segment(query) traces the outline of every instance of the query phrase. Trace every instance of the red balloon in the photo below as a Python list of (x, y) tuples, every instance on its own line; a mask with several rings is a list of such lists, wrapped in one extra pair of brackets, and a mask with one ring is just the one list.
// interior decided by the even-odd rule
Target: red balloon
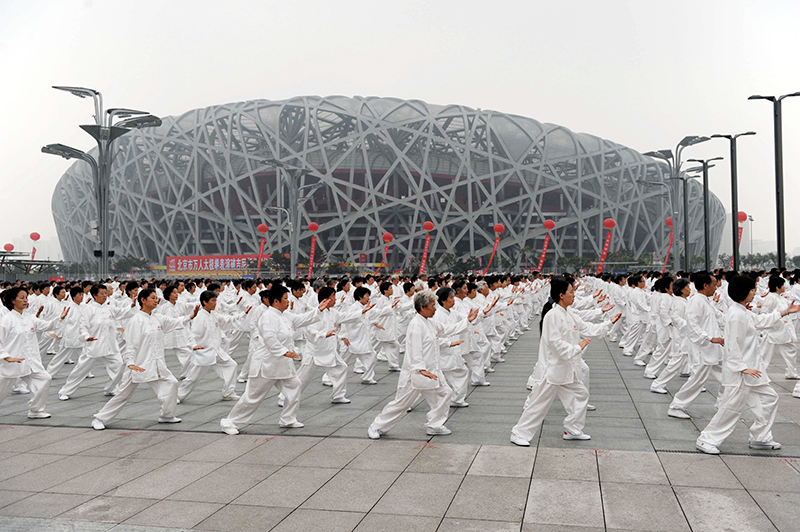
[(9, 243), (8, 243), (4, 245), (4, 250), (9, 252), (14, 250), (14, 248), (13, 244)]
[(666, 220), (666, 225), (671, 228), (673, 227), (673, 222), (672, 217), (668, 217)]
[(30, 234), (30, 238), (34, 241), (38, 241), (41, 237), (39, 233), (35, 232), (34, 232)]
[(268, 231), (268, 227), (267, 225), (262, 223), (257, 226), (257, 230), (262, 233), (266, 233)]
[(429, 232), (433, 230), (434, 229), (434, 225), (431, 221), (427, 221), (423, 223), (423, 228), (427, 231)]
[(739, 223), (742, 223), (746, 221), (747, 219), (747, 214), (743, 211), (739, 211), (738, 214), (738, 219)]
[(605, 220), (604, 219), (603, 226), (610, 230), (614, 228), (616, 225), (616, 221), (610, 218)]
[(505, 229), (504, 225), (499, 223), (494, 225), (494, 231), (499, 234), (503, 233)]
[(310, 231), (315, 232), (319, 229), (319, 225), (315, 222), (311, 222), (308, 227)]
[(387, 232), (385, 233), (384, 233), (382, 237), (385, 243), (386, 241), (387, 245), (389, 243), (393, 240), (393, 236), (391, 233)]
[(556, 224), (555, 223), (553, 220), (547, 219), (549, 220), (545, 220), (543, 224), (546, 229), (548, 230), (552, 230), (554, 229)]

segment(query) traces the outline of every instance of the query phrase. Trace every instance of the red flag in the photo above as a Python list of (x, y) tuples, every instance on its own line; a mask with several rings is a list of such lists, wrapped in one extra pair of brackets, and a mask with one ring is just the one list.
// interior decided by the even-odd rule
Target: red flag
[[(35, 247), (33, 247), (32, 250), (31, 256), (31, 260), (34, 260), (35, 258), (36, 251), (37, 251)], [(740, 240), (741, 238), (741, 228), (740, 230)]]
[(312, 235), (310, 251), (309, 257), (308, 278), (311, 279), (312, 275), (314, 260), (316, 241), (316, 235)]
[[(738, 231), (738, 242), (737, 247), (740, 247), (743, 233), (743, 226), (739, 224)], [(731, 271), (734, 267), (733, 255), (732, 254), (730, 264), (730, 268), (729, 268)]]
[(381, 263), (375, 273), (375, 275), (377, 275), (381, 269), (386, 260), (387, 254), (388, 254), (389, 244), (387, 243), (384, 250), (383, 256), (381, 260)]
[(545, 237), (543, 249), (537, 269), (541, 272), (543, 267), (549, 242), (550, 240), (550, 236), (548, 233)]
[(668, 247), (665, 260), (664, 261), (664, 266), (662, 269), (662, 274), (666, 272), (667, 264), (668, 263), (672, 245), (673, 245), (673, 230), (670, 230), (669, 238)]
[(603, 269), (605, 260), (606, 260), (613, 232), (609, 231), (606, 238), (603, 249), (602, 253), (597, 270), (596, 275), (600, 275)]
[(260, 246), (258, 255), (257, 268), (257, 269), (260, 273), (265, 243), (265, 238), (261, 238), (260, 241)]
[(496, 238), (490, 258), (486, 268), (481, 275), (485, 276), (489, 269), (491, 265), (493, 259), (496, 253), (500, 240), (500, 236), (499, 234)]
[(431, 239), (431, 235), (427, 233), (422, 257), (421, 264), (419, 272), (419, 276), (423, 274), (425, 270), (428, 254), (430, 241)]

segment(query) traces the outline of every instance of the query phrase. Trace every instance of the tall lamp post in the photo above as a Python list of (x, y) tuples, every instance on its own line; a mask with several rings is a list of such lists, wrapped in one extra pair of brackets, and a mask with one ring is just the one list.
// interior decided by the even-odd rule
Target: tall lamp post
[(710, 231), (709, 208), (709, 195), (708, 172), (709, 167), (714, 167), (708, 163), (717, 160), (723, 160), (722, 156), (708, 159), (690, 159), (686, 162), (694, 162), (702, 164), (703, 188), (703, 202), (704, 224), (704, 263), (706, 272), (710, 272)]
[[(109, 220), (108, 197), (111, 167), (113, 160), (111, 146), (116, 139), (134, 129), (149, 127), (157, 127), (161, 125), (161, 119), (146, 112), (123, 108), (108, 109), (104, 114), (102, 95), (99, 91), (82, 87), (56, 86), (52, 88), (70, 93), (80, 98), (92, 97), (95, 109), (95, 124), (79, 126), (93, 137), (98, 145), (97, 159), (82, 151), (62, 144), (50, 144), (42, 148), (43, 153), (57, 155), (67, 159), (81, 159), (91, 166), (96, 197), (100, 250), (95, 252), (95, 256), (100, 256), (99, 273), (101, 277), (107, 277), (109, 272)], [(123, 119), (114, 124), (114, 118)]]
[(742, 136), (756, 135), (755, 131), (748, 131), (748, 132), (730, 135), (720, 134), (714, 134), (709, 138), (727, 138), (730, 142), (730, 159), (731, 181), (731, 207), (732, 227), (733, 249), (732, 255), (733, 263), (733, 270), (738, 272), (740, 264), (740, 252), (738, 242), (738, 226), (739, 222), (738, 217), (739, 212), (738, 203), (738, 179), (736, 139)]
[(747, 100), (757, 100), (761, 99), (771, 101), (773, 105), (774, 131), (775, 169), (775, 180), (777, 235), (777, 242), (778, 268), (783, 269), (786, 261), (785, 238), (784, 205), (784, 194), (782, 148), (782, 100), (788, 97), (800, 96), (800, 92), (793, 93), (780, 96), (774, 96), (752, 95)]
[[(688, 186), (681, 170), (682, 163), (681, 158), (682, 153), (685, 148), (707, 141), (710, 137), (702, 136), (685, 136), (677, 145), (673, 156), (673, 151), (668, 149), (649, 152), (642, 154), (644, 155), (664, 160), (668, 165), (670, 172), (670, 179), (675, 181), (684, 179), (683, 194), (683, 223), (684, 259), (684, 265), (688, 271), (690, 262), (689, 251), (689, 235), (688, 212)], [(676, 271), (679, 267), (677, 249), (674, 258)], [(677, 216), (677, 212), (674, 212), (673, 224)]]
[[(673, 235), (673, 224), (672, 220), (677, 220), (678, 214), (675, 204), (673, 200), (671, 186), (668, 184), (660, 181), (648, 180), (638, 180), (637, 183), (658, 186), (662, 186), (666, 188), (669, 203), (670, 211), (672, 211), (673, 216), (669, 217), (670, 222), (667, 224), (670, 228), (670, 246), (672, 245)], [(673, 266), (676, 273), (679, 269), (678, 252), (673, 255)], [(664, 268), (668, 267), (665, 263)]]

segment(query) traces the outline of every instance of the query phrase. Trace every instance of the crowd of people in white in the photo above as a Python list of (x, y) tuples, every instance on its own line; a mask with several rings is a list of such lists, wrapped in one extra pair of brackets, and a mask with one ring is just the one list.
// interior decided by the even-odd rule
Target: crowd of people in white
[[(236, 402), (219, 427), (232, 436), (250, 421), (273, 387), (279, 392), (280, 427), (303, 428), (298, 415), (303, 392), (318, 373), (331, 391), (331, 403), (346, 404), (349, 371), (360, 375), (360, 385), (377, 385), (376, 372), (398, 372), (397, 393), (368, 427), (367, 437), (378, 440), (423, 399), (428, 405), (427, 435), (451, 434), (445, 423), (452, 408), (464, 408), (470, 387), (483, 387), (510, 345), (541, 315), (538, 359), (527, 382), (530, 392), (518, 423), (511, 429), (511, 442), (528, 447), (557, 395), (565, 408), (564, 440), (590, 440), (584, 429), (589, 404), (590, 369), (581, 354), (593, 338), (608, 337), (652, 380), (651, 392), (667, 395), (666, 384), (679, 376), (688, 377), (664, 415), (689, 420), (688, 410), (711, 376), (720, 382), (716, 414), (697, 439), (697, 449), (715, 455), (748, 406), (756, 419), (750, 430), (750, 448), (779, 449), (770, 432), (777, 413), (778, 398), (765, 371), (776, 354), (780, 354), (788, 379), (800, 379), (796, 364), (800, 304), (800, 272), (718, 273), (583, 276), (497, 275), (482, 277), (372, 276), (317, 280), (143, 281), (76, 282), (5, 285), (0, 296), (0, 403), (11, 393), (30, 394), (28, 418), (49, 418), (46, 408), (51, 382), (67, 363), (75, 365), (58, 392), (58, 400), (68, 401), (100, 361), (109, 377), (103, 393), (111, 399), (92, 417), (91, 426), (100, 431), (119, 414), (140, 383), (147, 383), (159, 399), (159, 423), (180, 423), (176, 411), (211, 368), (221, 381), (220, 400)], [(231, 355), (246, 338), (247, 357), (240, 366)], [(168, 369), (165, 356), (169, 350), (181, 367), (177, 377)], [(241, 396), (236, 391), (237, 384), (245, 384)], [(800, 382), (792, 395), (800, 398)]]

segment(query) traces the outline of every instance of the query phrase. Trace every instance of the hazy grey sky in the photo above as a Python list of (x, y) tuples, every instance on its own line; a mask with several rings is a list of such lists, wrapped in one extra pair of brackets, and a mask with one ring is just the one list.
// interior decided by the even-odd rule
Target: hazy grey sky
[[(582, 1), (308, 1), (61, 1), (0, 0), (0, 102), (0, 180), (4, 202), (0, 212), (0, 244), (36, 230), (46, 239), (56, 234), (50, 208), (53, 187), (71, 162), (39, 153), (42, 145), (58, 142), (89, 150), (94, 141), (76, 126), (91, 121), (92, 103), (49, 88), (53, 85), (79, 85), (101, 90), (107, 107), (134, 107), (162, 115), (179, 114), (198, 107), (250, 99), (281, 99), (301, 95), (367, 95), (419, 99), (434, 104), (452, 103), (522, 115), (602, 137), (641, 151), (671, 148), (685, 135), (758, 131), (739, 142), (740, 208), (753, 215), (755, 239), (775, 239), (773, 143), (771, 103), (746, 101), (749, 94), (782, 94), (799, 91), (800, 4), (797, 0), (721, 1), (586, 0)], [(800, 247), (800, 97), (784, 101), (787, 250)], [(726, 157), (711, 172), (711, 190), (730, 208), (728, 141), (716, 140), (685, 151), (687, 157)]]

